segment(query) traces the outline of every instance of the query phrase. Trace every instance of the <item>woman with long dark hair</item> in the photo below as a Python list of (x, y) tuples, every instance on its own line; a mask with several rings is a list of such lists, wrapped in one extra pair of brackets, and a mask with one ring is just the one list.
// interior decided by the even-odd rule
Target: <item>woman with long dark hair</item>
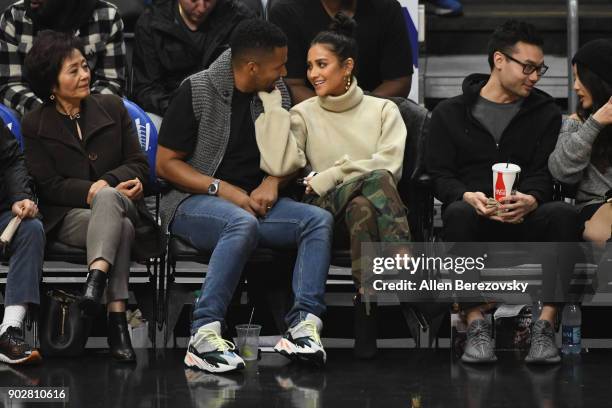
[(611, 238), (612, 214), (612, 204), (606, 202), (607, 192), (612, 190), (612, 40), (600, 39), (587, 43), (577, 52), (572, 61), (575, 79), (574, 88), (580, 99), (575, 113), (568, 117), (564, 117), (563, 123), (556, 147), (549, 159), (549, 167), (553, 176), (563, 183), (577, 185), (576, 203), (580, 208), (580, 216), (585, 225), (583, 236), (584, 240), (603, 243)]

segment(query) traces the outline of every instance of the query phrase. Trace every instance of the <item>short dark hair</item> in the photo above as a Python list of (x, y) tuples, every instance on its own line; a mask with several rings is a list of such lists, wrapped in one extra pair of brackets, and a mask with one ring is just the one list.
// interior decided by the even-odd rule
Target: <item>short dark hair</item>
[(352, 18), (339, 11), (334, 17), (329, 29), (321, 32), (312, 40), (311, 45), (318, 44), (322, 44), (329, 45), (333, 53), (337, 55), (340, 61), (342, 62), (351, 57), (357, 64), (358, 46), (355, 37), (356, 27), (356, 23)]
[(49, 102), (49, 98), (52, 93), (52, 88), (57, 85), (58, 77), (64, 60), (72, 54), (74, 50), (79, 50), (84, 57), (85, 55), (84, 47), (81, 40), (70, 33), (58, 32), (50, 30), (45, 30), (38, 33), (31, 49), (26, 56), (24, 63), (24, 69), (25, 77), (34, 93), (45, 102)]
[(488, 64), (492, 70), (494, 66), (493, 54), (498, 51), (503, 53), (510, 54), (514, 51), (514, 47), (518, 42), (522, 42), (543, 48), (543, 39), (537, 31), (534, 25), (524, 22), (512, 19), (507, 21), (495, 29), (488, 42)]
[(232, 59), (241, 58), (251, 51), (259, 51), (272, 52), (274, 49), (287, 46), (287, 37), (279, 27), (262, 19), (253, 18), (244, 20), (236, 26), (230, 39), (230, 47), (232, 51)]

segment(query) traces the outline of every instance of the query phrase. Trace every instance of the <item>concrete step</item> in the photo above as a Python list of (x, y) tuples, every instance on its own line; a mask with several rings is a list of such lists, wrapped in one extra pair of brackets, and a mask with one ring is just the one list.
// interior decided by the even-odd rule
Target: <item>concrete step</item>
[[(565, 53), (566, 46), (567, 16), (567, 6), (565, 1), (523, 1), (519, 0), (507, 1), (464, 1), (464, 16), (454, 18), (445, 18), (427, 14), (426, 21), (426, 43), (425, 48), (428, 54), (442, 55), (453, 54), (476, 54), (485, 52), (488, 39), (493, 29), (511, 17), (533, 23), (542, 34), (545, 40), (545, 49), (547, 53), (560, 54)], [(612, 0), (580, 2), (579, 11), (580, 43), (603, 37), (612, 37)]]

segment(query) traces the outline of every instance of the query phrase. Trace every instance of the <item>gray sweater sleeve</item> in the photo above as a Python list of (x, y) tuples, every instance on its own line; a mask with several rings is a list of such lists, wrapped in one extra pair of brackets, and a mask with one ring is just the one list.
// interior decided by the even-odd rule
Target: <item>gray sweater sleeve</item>
[(580, 182), (582, 175), (584, 169), (588, 167), (591, 157), (592, 147), (598, 135), (603, 128), (596, 120), (590, 117), (582, 124), (576, 120), (564, 117), (562, 126), (556, 147), (550, 156), (548, 163), (549, 169), (554, 178), (564, 183), (573, 184)]

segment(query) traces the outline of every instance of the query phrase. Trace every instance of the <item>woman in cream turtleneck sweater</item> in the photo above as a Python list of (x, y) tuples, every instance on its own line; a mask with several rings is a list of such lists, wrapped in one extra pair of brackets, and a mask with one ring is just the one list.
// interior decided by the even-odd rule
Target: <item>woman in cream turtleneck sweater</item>
[(306, 178), (305, 202), (327, 209), (336, 217), (336, 236), (350, 236), (353, 279), (357, 289), (355, 300), (355, 352), (360, 357), (373, 357), (376, 353), (376, 335), (373, 308), (361, 303), (361, 297), (364, 293), (361, 264), (361, 242), (410, 242), (410, 232), (404, 206), (395, 187), (401, 176), (407, 130), (398, 108), (393, 102), (365, 95), (353, 76), (357, 51), (356, 41), (350, 36), (354, 30), (354, 21), (339, 12), (329, 31), (322, 32), (313, 40), (308, 55), (307, 76), (317, 95), (295, 106), (288, 112), (281, 107), (279, 91), (259, 93), (265, 111), (255, 122), (257, 142), (261, 153), (261, 168), (272, 176), (287, 176), (310, 164), (316, 175)]

